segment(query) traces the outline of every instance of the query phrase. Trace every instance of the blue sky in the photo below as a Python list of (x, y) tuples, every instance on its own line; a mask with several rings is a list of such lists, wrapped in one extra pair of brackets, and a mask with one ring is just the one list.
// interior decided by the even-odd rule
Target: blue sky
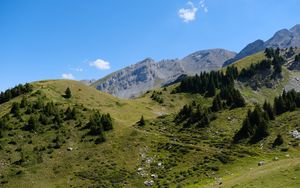
[(257, 39), (268, 40), (278, 29), (289, 28), (300, 22), (299, 10), (300, 0), (190, 0), (88, 0), (0, 0), (0, 92), (17, 84), (38, 80), (67, 78), (84, 79), (100, 78), (112, 72), (148, 57), (158, 60), (176, 58), (181, 58), (197, 50), (213, 48), (223, 48), (234, 51), (239, 51), (247, 44)]

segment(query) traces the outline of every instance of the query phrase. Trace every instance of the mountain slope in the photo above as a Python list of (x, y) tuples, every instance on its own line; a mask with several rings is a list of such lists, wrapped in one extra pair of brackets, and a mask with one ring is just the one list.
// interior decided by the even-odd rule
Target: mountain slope
[(257, 40), (254, 42), (249, 44), (244, 48), (233, 58), (226, 61), (223, 66), (226, 66), (236, 61), (245, 57), (256, 53), (262, 51), (266, 48), (279, 48), (300, 47), (300, 24), (295, 25), (295, 26), (288, 30), (289, 29), (283, 29), (277, 32), (273, 35), (273, 37), (266, 41), (265, 42), (261, 40)]
[(205, 71), (218, 70), (222, 65), (225, 61), (235, 56), (236, 53), (221, 49), (214, 49), (208, 50), (199, 51), (189, 55), (184, 58), (180, 60), (177, 59), (173, 60), (164, 60), (157, 62), (149, 58), (130, 66), (113, 73), (91, 84), (95, 87), (100, 90), (121, 98), (130, 98), (135, 97), (148, 90), (165, 85), (172, 82), (178, 78), (181, 74), (193, 75)]
[[(182, 127), (182, 123), (175, 121), (183, 105), (190, 104), (198, 108), (209, 108), (213, 102), (213, 97), (206, 97), (196, 93), (173, 93), (178, 84), (150, 91), (135, 99), (119, 99), (76, 81), (60, 80), (33, 82), (33, 92), (23, 94), (0, 105), (0, 118), (9, 115), (9, 126), (0, 139), (0, 179), (1, 187), (57, 187), (144, 187), (150, 183), (154, 187), (203, 187), (208, 186), (215, 187), (222, 183), (227, 187), (244, 187), (252, 183), (256, 187), (266, 187), (259, 182), (273, 183), (287, 183), (293, 187), (297, 187), (298, 179), (286, 179), (294, 174), (299, 174), (299, 141), (291, 136), (290, 131), (299, 129), (299, 109), (279, 115), (275, 120), (270, 121), (269, 131), (270, 135), (256, 144), (241, 143), (233, 144), (232, 139), (236, 131), (240, 129), (249, 109), (255, 108), (251, 99), (255, 97), (257, 103), (262, 104), (265, 99), (271, 100), (283, 91), (280, 85), (277, 89), (261, 88), (255, 92), (246, 86), (239, 87), (245, 99), (249, 101), (245, 107), (231, 109), (227, 108), (215, 113), (208, 126), (204, 127)], [(64, 121), (61, 127), (56, 127), (52, 125), (40, 125), (42, 131), (32, 132), (21, 129), (28, 122), (28, 115), (25, 110), (21, 108), (20, 115), (22, 122), (10, 112), (14, 102), (21, 102), (24, 96), (30, 101), (34, 101), (41, 97), (45, 102), (52, 101), (64, 112), (70, 106), (79, 108), (80, 114), (76, 120)], [(98, 110), (102, 113), (110, 113), (113, 120), (113, 130), (106, 132), (106, 141), (100, 144), (96, 144), (91, 141), (92, 137), (84, 135), (85, 129), (92, 109)], [(239, 70), (266, 58), (260, 53), (241, 59), (236, 65)], [(284, 143), (280, 146), (273, 149), (272, 144), (279, 133), (284, 137)], [(57, 135), (63, 139), (59, 148), (50, 148)], [(292, 74), (299, 74), (298, 70), (290, 71), (283, 66), (283, 78), (288, 77)], [(63, 97), (65, 91), (68, 86), (72, 92), (72, 96), (69, 100)], [(140, 120), (142, 114), (145, 120), (145, 126), (139, 126), (136, 122)], [(263, 160), (267, 165), (260, 167), (256, 164)], [(277, 165), (283, 168), (272, 168)], [(292, 164), (285, 167), (285, 163)], [(262, 176), (255, 176), (256, 172)], [(279, 81), (285, 83), (285, 79)], [(284, 169), (284, 175), (281, 174)]]

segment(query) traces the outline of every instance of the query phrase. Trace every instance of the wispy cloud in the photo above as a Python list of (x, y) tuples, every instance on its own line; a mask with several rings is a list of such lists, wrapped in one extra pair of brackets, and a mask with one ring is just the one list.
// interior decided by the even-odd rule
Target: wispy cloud
[(199, 4), (200, 4), (201, 9), (206, 13), (208, 12), (208, 8), (207, 8), (205, 0), (200, 0)]
[(197, 13), (198, 8), (194, 6), (194, 5), (190, 0), (187, 4), (187, 6), (190, 8), (183, 8), (179, 9), (178, 14), (181, 19), (185, 22), (187, 23), (191, 21), (195, 20), (196, 16), (196, 11)]
[(90, 66), (95, 67), (98, 69), (102, 70), (106, 70), (110, 69), (110, 63), (106, 61), (101, 59), (98, 59), (94, 61), (89, 63)]
[(68, 73), (63, 73), (62, 76), (63, 79), (69, 79), (73, 80), (76, 78), (72, 75), (74, 74)]
[(78, 67), (76, 68), (71, 68), (71, 70), (78, 72), (83, 72), (83, 68)]
[(209, 12), (208, 11), (208, 9), (206, 5), (206, 1), (204, 0), (200, 0), (199, 5), (198, 4), (194, 5), (195, 4), (191, 1), (188, 1), (186, 5), (187, 8), (183, 8), (179, 9), (178, 14), (181, 19), (186, 23), (188, 23), (195, 20), (196, 18), (197, 12), (199, 8), (205, 13)]

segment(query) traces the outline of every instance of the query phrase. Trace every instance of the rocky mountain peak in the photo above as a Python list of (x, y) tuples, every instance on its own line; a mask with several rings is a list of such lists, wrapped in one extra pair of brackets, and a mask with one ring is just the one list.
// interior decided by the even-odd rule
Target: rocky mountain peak
[(203, 50), (195, 52), (187, 56), (182, 59), (173, 59), (169, 60), (165, 59), (159, 62), (155, 62), (152, 58), (147, 58), (137, 63), (125, 68), (118, 71), (104, 78), (99, 80), (92, 84), (94, 86), (98, 89), (104, 91), (121, 98), (128, 98), (135, 97), (148, 90), (168, 84), (169, 84), (177, 80), (180, 76), (185, 75), (193, 75), (205, 71), (217, 70), (222, 67), (223, 63), (227, 60), (235, 56), (236, 54), (235, 52), (231, 52), (223, 49), (213, 49), (209, 50)]

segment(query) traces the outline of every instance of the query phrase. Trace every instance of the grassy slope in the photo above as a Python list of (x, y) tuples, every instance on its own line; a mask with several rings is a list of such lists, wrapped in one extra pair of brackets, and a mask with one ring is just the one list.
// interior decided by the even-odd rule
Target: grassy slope
[[(6, 174), (10, 174), (8, 184), (4, 184), (9, 187), (16, 187), (21, 184), (25, 187), (49, 187), (79, 185), (93, 184), (93, 181), (85, 180), (74, 177), (74, 172), (79, 172), (83, 170), (94, 172), (94, 167), (104, 168), (106, 166), (116, 165), (120, 169), (125, 169), (132, 173), (135, 172), (140, 159), (140, 151), (143, 151), (156, 137), (145, 138), (145, 135), (132, 129), (132, 125), (136, 123), (143, 114), (146, 119), (152, 119), (162, 114), (166, 114), (178, 111), (185, 103), (189, 103), (193, 97), (186, 97), (184, 93), (172, 97), (167, 93), (164, 98), (165, 102), (163, 106), (149, 98), (150, 93), (136, 100), (122, 100), (115, 98), (108, 94), (96, 90), (78, 82), (65, 80), (48, 80), (34, 83), (34, 92), (39, 90), (49, 99), (66, 107), (70, 105), (78, 104), (91, 109), (98, 109), (104, 113), (110, 113), (114, 120), (114, 130), (107, 135), (108, 140), (104, 143), (99, 145), (92, 143), (84, 143), (80, 142), (80, 137), (72, 124), (67, 128), (71, 133), (71, 137), (61, 149), (56, 150), (51, 154), (43, 156), (43, 163), (21, 167), (14, 165), (5, 165), (0, 167), (0, 173)], [(17, 130), (12, 132), (22, 138), (17, 141), (17, 145), (13, 145), (5, 144), (10, 140), (15, 140), (14, 137), (7, 137), (0, 139), (4, 144), (0, 154), (13, 163), (21, 155), (13, 150), (21, 147), (24, 152), (29, 152), (33, 150), (33, 146), (28, 145), (26, 137), (27, 133), (21, 130)], [(55, 136), (48, 133), (41, 135), (33, 135), (32, 140), (34, 146), (42, 146), (47, 145), (47, 137)], [(2, 116), (8, 112), (12, 103), (21, 100), (21, 96), (1, 105), (0, 115)], [(71, 88), (73, 97), (69, 100), (65, 100), (62, 96), (67, 87)], [(143, 181), (138, 177), (134, 177), (129, 184), (134, 187), (136, 181), (138, 182), (136, 186), (139, 187)], [(70, 146), (76, 149), (70, 153), (65, 149)], [(12, 175), (16, 172), (22, 170), (22, 175)], [(30, 96), (30, 100), (34, 100), (35, 96)], [(161, 92), (169, 93), (171, 90)], [(88, 156), (90, 160), (85, 160)], [(3, 158), (2, 162), (6, 162)]]
[[(21, 146), (24, 152), (32, 152), (33, 146), (46, 145), (47, 137), (54, 136), (47, 133), (40, 135), (34, 135), (32, 139), (33, 145), (27, 145), (26, 133), (17, 130), (13, 133), (18, 136), (17, 145), (4, 144), (0, 152), (1, 158), (0, 174), (8, 175), (8, 183), (3, 186), (10, 187), (55, 187), (85, 187), (90, 184), (96, 186), (100, 178), (115, 179), (120, 178), (122, 169), (126, 169), (126, 179), (124, 187), (142, 187), (144, 181), (148, 179), (151, 173), (163, 174), (163, 178), (155, 179), (156, 185), (168, 185), (174, 188), (179, 181), (187, 187), (216, 186), (216, 178), (222, 177), (223, 187), (269, 187), (279, 187), (279, 185), (296, 185), (300, 181), (292, 178), (299, 173), (299, 148), (288, 145), (289, 141), (295, 145), (299, 142), (290, 138), (288, 132), (298, 127), (300, 111), (284, 114), (272, 123), (272, 135), (260, 143), (265, 147), (261, 148), (260, 144), (247, 147), (243, 146), (231, 148), (227, 146), (235, 131), (239, 128), (249, 106), (244, 109), (227, 110), (217, 114), (218, 118), (212, 122), (209, 128), (193, 132), (179, 132), (178, 127), (172, 121), (173, 116), (156, 119), (159, 115), (175, 113), (185, 104), (195, 100), (204, 105), (210, 105), (211, 99), (204, 99), (199, 95), (179, 94), (171, 95), (170, 91), (176, 86), (169, 86), (166, 91), (160, 89), (165, 102), (161, 105), (150, 98), (151, 92), (133, 100), (121, 100), (74, 81), (62, 80), (48, 80), (34, 83), (35, 90), (41, 90), (48, 98), (65, 106), (79, 104), (91, 109), (98, 109), (102, 112), (111, 114), (115, 123), (113, 131), (108, 133), (106, 142), (99, 145), (88, 142), (80, 142), (80, 138), (73, 124), (67, 126), (71, 136), (61, 148), (56, 150), (52, 153), (43, 155), (43, 163), (21, 166), (6, 164), (5, 158), (12, 162), (18, 159), (20, 154), (14, 150)], [(258, 92), (254, 92), (247, 88), (241, 88), (243, 95), (249, 100), (254, 97), (260, 103), (266, 98), (275, 96), (282, 91), (281, 85), (277, 90), (269, 90), (264, 88)], [(279, 132), (284, 132), (286, 142), (284, 147), (289, 147), (289, 151), (271, 150), (270, 146)], [(263, 58), (263, 53), (258, 53), (237, 62), (236, 66), (240, 69)], [(8, 112), (12, 102), (21, 100), (21, 96), (1, 105), (0, 116)], [(226, 164), (221, 163), (214, 156), (223, 152), (227, 154), (233, 161)], [(148, 122), (145, 128), (138, 128), (132, 125), (139, 120), (142, 114)], [(153, 165), (161, 161), (165, 164), (165, 169), (157, 169), (144, 161), (153, 157)], [(73, 95), (72, 99), (66, 100), (61, 97), (67, 87), (71, 87)], [(139, 167), (143, 167), (148, 175), (144, 177), (136, 174)], [(257, 162), (261, 160), (267, 161), (267, 166), (257, 167)], [(204, 170), (212, 166), (217, 166), (219, 171)], [(284, 69), (284, 82), (291, 73)], [(0, 140), (5, 143), (16, 138), (9, 137)], [(280, 160), (272, 162), (273, 156), (278, 156)], [(75, 148), (72, 152), (66, 151), (69, 146)], [(84, 176), (77, 177), (75, 173), (80, 173)], [(286, 154), (290, 155), (293, 159), (287, 159)], [(272, 180), (276, 177), (276, 185)], [(21, 170), (22, 174), (15, 174)], [(285, 177), (290, 177), (288, 182)], [(98, 171), (109, 171), (104, 173)]]

